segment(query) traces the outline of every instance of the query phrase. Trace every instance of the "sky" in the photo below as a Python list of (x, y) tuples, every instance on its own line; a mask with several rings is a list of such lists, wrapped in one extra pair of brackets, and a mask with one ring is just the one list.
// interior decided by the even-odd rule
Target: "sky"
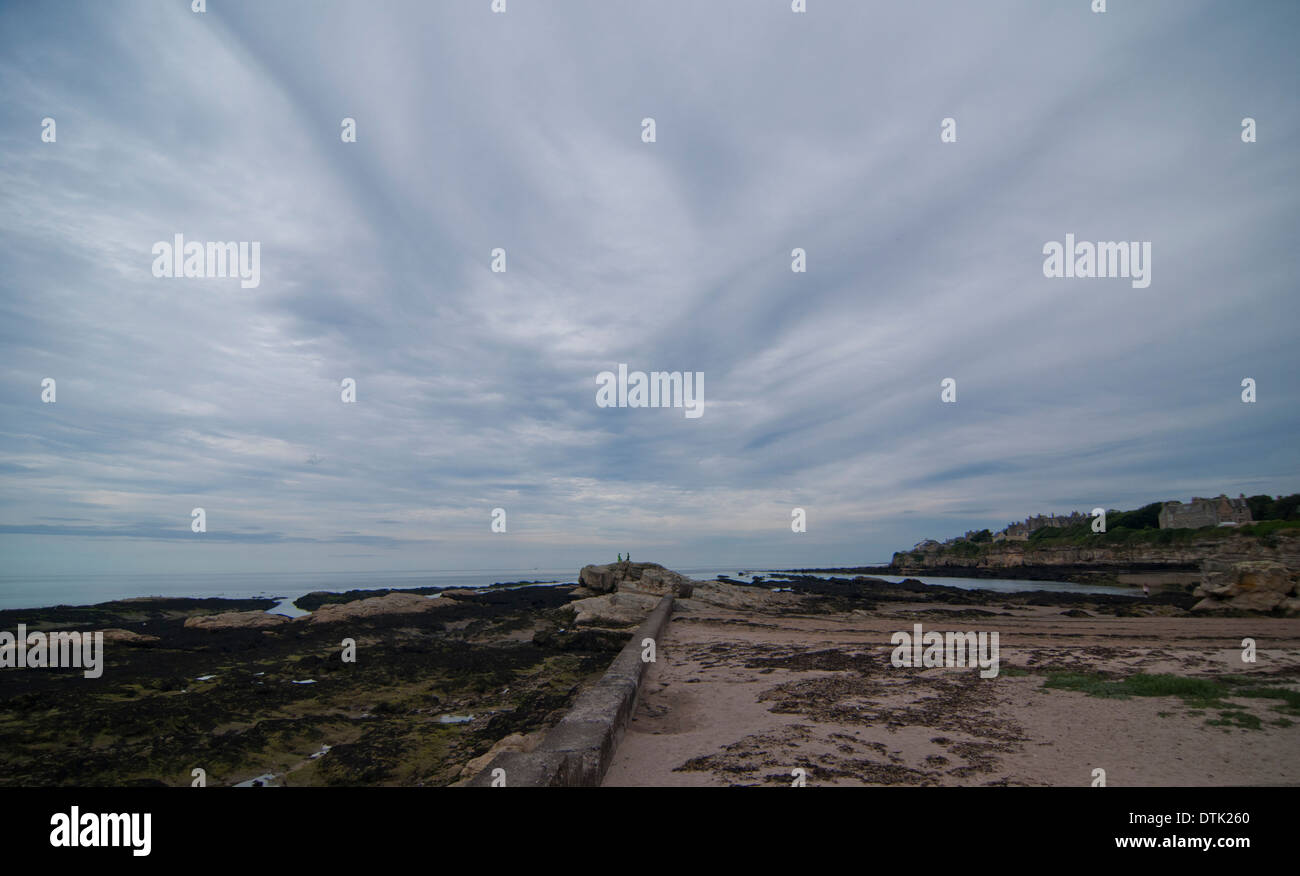
[[(6, 574), (568, 568), (629, 554), (671, 566), (802, 567), (886, 562), (893, 551), (1042, 513), (1134, 508), (1161, 499), (1299, 491), (1297, 361), (1299, 4), (1112, 0), (1100, 15), (1086, 1), (869, 3), (810, 0), (801, 15), (784, 0), (580, 2), (437, 3), (287, 2), (130, 3), (0, 3), (0, 566)], [(244, 289), (237, 278), (156, 278), (153, 246), (183, 239), (259, 243), (260, 284)], [(1150, 280), (1045, 277), (1044, 244), (1076, 240), (1150, 242)], [(628, 369), (703, 373), (703, 409), (598, 407), (598, 373)], [(206, 532), (192, 532), (192, 508), (204, 508)], [(1256, 381), (1256, 402), (1242, 402), (1242, 379)], [(940, 399), (943, 379), (956, 380), (956, 402)], [(792, 531), (792, 509), (805, 509), (806, 532)], [(343, 379), (355, 380), (356, 402), (342, 401)], [(806, 252), (806, 272), (792, 271), (793, 249)], [(505, 532), (492, 531), (493, 508), (505, 510)]]

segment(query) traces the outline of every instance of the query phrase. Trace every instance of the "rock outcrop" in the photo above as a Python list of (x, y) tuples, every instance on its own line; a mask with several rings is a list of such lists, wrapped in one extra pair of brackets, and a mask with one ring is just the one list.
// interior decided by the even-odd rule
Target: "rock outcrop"
[(108, 628), (103, 631), (103, 640), (106, 644), (111, 643), (146, 647), (161, 641), (158, 636), (142, 634), (119, 628)]
[(311, 614), (303, 617), (311, 623), (327, 623), (386, 614), (420, 613), (444, 608), (449, 604), (417, 593), (390, 593), (381, 597), (375, 597), (344, 603), (322, 605)]
[(185, 628), (220, 630), (238, 628), (268, 628), (290, 623), (291, 619), (283, 615), (269, 614), (263, 611), (246, 611), (244, 612), (227, 612), (209, 615), (198, 615), (187, 618), (184, 623)]
[(585, 566), (580, 572), (579, 581), (580, 585), (595, 593), (629, 592), (645, 594), (657, 597), (672, 595), (679, 597), (690, 597), (693, 585), (691, 580), (658, 564), (621, 562), (613, 564)]
[(322, 605), (312, 613), (294, 618), (260, 611), (228, 612), (210, 615), (198, 615), (186, 619), (184, 627), (214, 630), (237, 628), (273, 628), (288, 623), (329, 623), (379, 615), (421, 613), (447, 607), (450, 603), (413, 593), (390, 593), (383, 596), (356, 600), (344, 603), (329, 603)]
[(768, 610), (793, 607), (798, 604), (799, 599), (795, 594), (787, 592), (773, 592), (768, 588), (744, 586), (718, 581), (702, 581), (696, 583), (691, 598), (680, 604), (680, 608), (687, 611), (700, 609), (706, 605), (739, 610)]
[(658, 604), (660, 597), (636, 592), (614, 592), (570, 602), (567, 607), (574, 609), (576, 613), (575, 624), (580, 626), (587, 625), (625, 627), (641, 623)]
[(721, 581), (696, 581), (654, 563), (621, 563), (586, 567), (581, 570), (579, 582), (587, 591), (600, 594), (570, 602), (568, 606), (577, 612), (575, 625), (626, 627), (641, 622), (665, 594), (677, 597), (677, 610), (687, 612), (716, 607), (740, 610), (777, 610), (797, 605), (798, 597), (792, 593), (777, 593), (766, 587), (745, 586)]
[(482, 771), (496, 756), (504, 752), (512, 752), (529, 753), (535, 749), (545, 734), (545, 730), (538, 730), (528, 734), (512, 733), (499, 740), (485, 753), (469, 761), (461, 770), (459, 774), (460, 781), (455, 784), (462, 785)]
[(1280, 608), (1291, 614), (1300, 613), (1300, 595), (1297, 591), (1297, 575), (1280, 563), (1269, 561), (1246, 561), (1240, 562), (1206, 561), (1203, 572), (1203, 581), (1193, 595), (1204, 598), (1193, 607), (1192, 611), (1211, 611), (1228, 609), (1265, 612)]

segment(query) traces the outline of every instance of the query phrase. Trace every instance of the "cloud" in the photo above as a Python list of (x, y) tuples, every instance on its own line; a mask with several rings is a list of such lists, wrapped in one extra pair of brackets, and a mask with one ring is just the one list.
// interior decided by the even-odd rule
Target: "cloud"
[[(0, 548), (18, 568), (55, 569), (70, 555), (92, 564), (113, 538), (131, 542), (114, 567), (161, 571), (197, 561), (211, 568), (451, 568), (577, 564), (621, 549), (683, 565), (870, 563), (919, 540), (1043, 513), (1221, 492), (1297, 491), (1295, 349), (1296, 200), (1293, 5), (1264, 2), (1228, 15), (1211, 3), (1156, 3), (1105, 15), (1034, 3), (867, 6), (826, 2), (802, 16), (741, 1), (704, 4), (513, 6), (499, 17), (474, 4), (224, 4), (220, 14), (96, 4), (1, 9), (0, 189), (0, 280)], [(1082, 239), (1153, 241), (1153, 284), (1043, 278), (1041, 246), (1070, 232)], [(623, 361), (633, 369), (705, 372), (705, 416), (595, 406), (596, 374)], [(149, 247), (178, 233), (192, 240), (261, 241), (262, 281), (154, 279)], [(193, 506), (209, 512), (208, 549), (181, 555)], [(1240, 143), (1242, 116), (1259, 118), (1260, 142)], [(1257, 405), (1238, 401), (1243, 376), (1259, 380)], [(792, 506), (808, 509), (808, 534), (789, 532)], [(375, 545), (378, 554), (326, 553), (334, 543)], [(508, 534), (490, 533), (491, 508), (507, 508)], [(957, 119), (958, 143), (939, 143), (939, 121)], [(40, 143), (39, 121), (57, 118), (58, 143)], [(958, 404), (939, 402), (942, 378), (958, 380)], [(58, 379), (58, 402), (40, 403), (42, 378)], [(341, 118), (357, 119), (357, 143), (339, 141)], [(790, 272), (792, 248), (808, 251), (808, 273)], [(658, 142), (640, 142), (644, 116), (657, 118)], [(493, 248), (507, 249), (508, 272), (488, 270)], [(356, 379), (357, 404), (341, 402), (340, 380)]]

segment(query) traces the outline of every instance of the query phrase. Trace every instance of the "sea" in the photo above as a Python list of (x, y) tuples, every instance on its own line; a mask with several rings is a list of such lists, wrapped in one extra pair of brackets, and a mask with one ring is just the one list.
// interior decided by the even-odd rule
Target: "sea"
[[(22, 609), (66, 605), (84, 605), (136, 597), (243, 598), (270, 598), (279, 600), (275, 613), (298, 614), (291, 601), (313, 591), (339, 592), (356, 589), (402, 589), (434, 586), (480, 588), (495, 584), (527, 581), (539, 584), (577, 583), (576, 570), (570, 569), (509, 569), (375, 572), (175, 573), (109, 573), (66, 575), (0, 575), (0, 609)], [(1135, 588), (1048, 581), (910, 576), (929, 584), (1007, 592), (1039, 590), (1136, 596)], [(738, 580), (751, 580), (754, 575), (772, 576), (780, 573), (747, 568), (676, 568), (680, 573), (698, 580), (710, 580), (722, 575)], [(843, 573), (825, 573), (820, 577), (852, 577)], [(885, 575), (883, 580), (900, 581), (904, 578)], [(780, 586), (781, 581), (773, 579), (772, 587)]]

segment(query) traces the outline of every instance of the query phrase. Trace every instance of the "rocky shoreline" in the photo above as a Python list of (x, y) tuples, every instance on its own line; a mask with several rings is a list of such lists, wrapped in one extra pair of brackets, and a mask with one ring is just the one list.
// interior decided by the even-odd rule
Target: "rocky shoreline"
[(1025, 563), (1001, 566), (953, 563), (932, 566), (907, 564), (897, 565), (783, 570), (792, 573), (842, 573), (852, 575), (903, 577), (922, 575), (926, 577), (955, 577), (977, 579), (1035, 580), (1139, 587), (1143, 578), (1159, 578), (1163, 584), (1168, 578), (1189, 581), (1200, 575), (1200, 561), (1179, 562), (1112, 562), (1056, 564)]
[[(1012, 592), (972, 590), (908, 579), (896, 583), (850, 571), (841, 576), (790, 572), (771, 579), (695, 581), (651, 562), (584, 567), (576, 585), (500, 585), (478, 589), (363, 590), (308, 594), (296, 602), (310, 613), (296, 619), (267, 613), (276, 599), (129, 599), (95, 605), (0, 611), (0, 629), (103, 631), (106, 645), (104, 675), (88, 679), (74, 669), (0, 669), (0, 785), (44, 786), (190, 785), (196, 768), (203, 770), (208, 784), (357, 785), (446, 785), (467, 783), (489, 760), (505, 751), (528, 752), (599, 677), (664, 595), (674, 597), (672, 628), (717, 624), (776, 630), (789, 623), (857, 624), (862, 618), (967, 618), (973, 622), (1029, 617), (1175, 620), (1206, 612), (1228, 617), (1282, 617), (1300, 605), (1294, 574), (1276, 563), (1216, 565), (1197, 590), (1173, 585), (1146, 596), (1042, 590)], [(356, 660), (344, 659), (350, 642)]]
[(1190, 610), (1198, 600), (1192, 593), (1171, 588), (1144, 599), (1140, 593), (1128, 595), (1051, 590), (1004, 592), (968, 589), (923, 582), (910, 578), (896, 583), (864, 576), (827, 578), (789, 573), (789, 577), (767, 580), (757, 584), (725, 579), (736, 586), (769, 589), (772, 583), (779, 583), (782, 589), (802, 597), (810, 597), (802, 607), (818, 613), (873, 609), (879, 604), (898, 603), (926, 603), (973, 606), (1057, 606), (1067, 608), (1087, 608), (1104, 613), (1119, 614), (1165, 606), (1183, 611)]
[[(1166, 576), (1187, 583), (1196, 583), (1207, 562), (1275, 562), (1292, 569), (1300, 569), (1300, 533), (1291, 522), (1273, 521), (1275, 528), (1260, 535), (1253, 531), (1267, 524), (1242, 529), (1164, 530), (1088, 534), (1064, 540), (1052, 539), (985, 543), (961, 542), (951, 545), (931, 545), (895, 553), (888, 568), (890, 575), (957, 575), (965, 577), (1037, 578), (1041, 580), (1072, 580), (1089, 583), (1141, 584), (1144, 580)], [(885, 574), (878, 569), (871, 574)]]
[[(264, 613), (276, 600), (134, 599), (89, 606), (0, 611), (0, 629), (107, 631), (103, 677), (89, 680), (73, 669), (0, 670), (0, 786), (190, 785), (194, 769), (204, 769), (207, 785), (232, 785), (261, 776), (264, 783), (294, 785), (446, 785), (458, 780), (465, 765), (511, 734), (532, 732), (558, 719), (585, 682), (599, 675), (628, 637), (614, 633), (572, 635), (571, 586), (492, 588), (433, 599), (410, 592), (357, 593), (297, 620)], [(342, 660), (343, 639), (355, 641), (355, 663)]]

